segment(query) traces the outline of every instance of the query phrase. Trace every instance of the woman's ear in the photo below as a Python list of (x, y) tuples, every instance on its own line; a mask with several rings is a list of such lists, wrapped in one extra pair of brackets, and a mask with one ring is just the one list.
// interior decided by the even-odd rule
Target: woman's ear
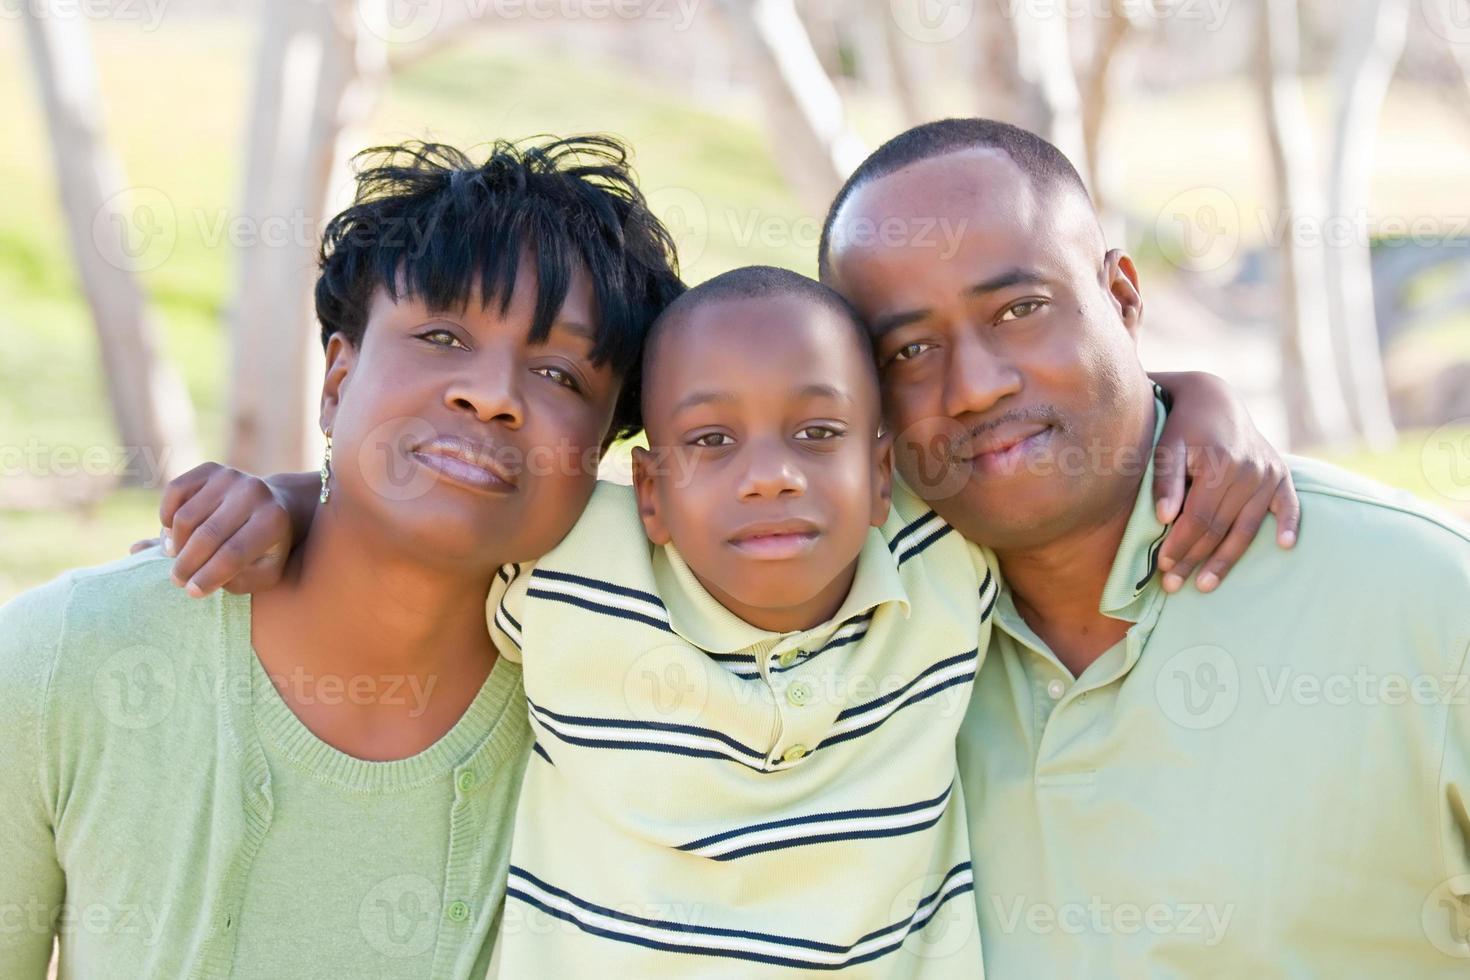
[(636, 446), (632, 450), (633, 480), (638, 502), (639, 513), (648, 538), (654, 545), (666, 545), (672, 540), (662, 517), (657, 497), (657, 474), (658, 458), (652, 451)]
[(326, 350), (326, 370), (320, 399), (320, 430), (330, 436), (347, 380), (355, 363), (357, 349), (340, 331), (330, 336)]
[(1137, 270), (1131, 258), (1120, 249), (1112, 249), (1106, 255), (1103, 273), (1106, 287), (1113, 301), (1125, 328), (1136, 340), (1142, 317), (1143, 307)]
[(881, 427), (876, 438), (876, 465), (874, 469), (871, 526), (881, 528), (886, 521), (891, 507), (893, 470), (893, 434), (885, 427)]

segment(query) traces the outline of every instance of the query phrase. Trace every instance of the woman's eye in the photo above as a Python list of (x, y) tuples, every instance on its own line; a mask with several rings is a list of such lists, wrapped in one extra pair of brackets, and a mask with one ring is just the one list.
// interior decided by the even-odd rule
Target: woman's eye
[(574, 376), (564, 369), (552, 366), (536, 368), (536, 372), (561, 385), (575, 391), (580, 389)]
[(819, 425), (804, 427), (796, 434), (796, 438), (811, 441), (823, 441), (839, 437), (843, 433), (831, 427)]
[(1042, 307), (1044, 303), (1039, 300), (1025, 300), (1012, 305), (1003, 312), (1000, 318), (1002, 322), (1020, 319), (1030, 315)]
[(706, 448), (714, 448), (730, 444), (733, 440), (725, 433), (712, 432), (703, 434), (697, 437), (693, 441), (693, 445)]
[(436, 329), (416, 335), (419, 339), (423, 339), (436, 346), (447, 347), (457, 347), (461, 349), (469, 349), (450, 330)]

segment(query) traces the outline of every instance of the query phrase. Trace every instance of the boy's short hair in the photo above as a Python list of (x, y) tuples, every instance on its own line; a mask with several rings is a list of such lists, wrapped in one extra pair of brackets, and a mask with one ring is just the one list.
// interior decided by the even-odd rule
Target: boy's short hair
[(637, 379), (646, 332), (655, 318), (682, 290), (672, 237), (650, 210), (632, 175), (627, 147), (613, 137), (595, 136), (493, 143), (485, 160), (477, 163), (456, 147), (417, 141), (365, 150), (354, 158), (360, 167), (354, 203), (329, 221), (323, 236), (315, 298), (323, 345), (338, 331), (356, 346), (362, 341), (373, 291), (382, 286), (395, 301), (410, 296), (438, 309), (454, 309), (469, 303), (479, 283), (483, 302), (509, 306), (523, 257), (535, 271), (537, 296), (529, 338), (544, 341), (567, 294), (574, 269), (583, 268), (591, 281), (599, 319), (592, 357), (626, 379), (613, 425), (616, 437), (636, 431)]
[(849, 324), (862, 349), (871, 360), (873, 350), (872, 343), (856, 311), (839, 293), (815, 280), (790, 270), (771, 266), (752, 265), (734, 269), (689, 289), (671, 303), (659, 316), (649, 331), (645, 355), (645, 375), (657, 352), (658, 338), (699, 307), (719, 301), (778, 295), (797, 296), (831, 312)]

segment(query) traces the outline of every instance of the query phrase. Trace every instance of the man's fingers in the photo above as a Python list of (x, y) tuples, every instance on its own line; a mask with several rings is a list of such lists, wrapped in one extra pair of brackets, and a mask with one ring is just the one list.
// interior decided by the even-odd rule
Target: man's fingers
[(208, 481), (195, 489), (190, 497), (177, 506), (171, 516), (171, 522), (164, 525), (164, 549), (166, 555), (181, 556), (187, 547), (196, 529), (220, 507), (230, 490), (229, 480), (217, 477)]
[(1171, 524), (1177, 517), (1185, 492), (1187, 452), (1183, 444), (1177, 441), (1166, 443), (1161, 442), (1154, 450), (1154, 463), (1153, 496), (1159, 521), (1163, 524)]
[(1274, 490), (1267, 484), (1261, 488), (1248, 501), (1237, 516), (1229, 533), (1205, 562), (1197, 580), (1197, 585), (1201, 592), (1209, 592), (1215, 589), (1244, 554), (1254, 540), (1268, 512)]
[[(237, 546), (247, 560), (252, 553), (261, 555), (223, 583), (222, 588), (237, 595), (263, 591), (275, 586), (282, 579), (289, 554), (290, 528), (283, 511), (258, 512), (233, 536), (230, 543)], [(215, 581), (214, 573), (207, 563), (196, 578), (202, 587)], [(264, 554), (260, 553), (262, 542), (277, 542), (267, 546)]]
[(144, 539), (134, 542), (130, 547), (129, 554), (135, 554), (141, 551), (160, 545), (161, 538), (152, 538), (150, 539)]
[(1276, 516), (1277, 524), (1277, 541), (1282, 548), (1292, 548), (1300, 535), (1301, 505), (1289, 470), (1275, 491), (1269, 507), (1270, 512)]

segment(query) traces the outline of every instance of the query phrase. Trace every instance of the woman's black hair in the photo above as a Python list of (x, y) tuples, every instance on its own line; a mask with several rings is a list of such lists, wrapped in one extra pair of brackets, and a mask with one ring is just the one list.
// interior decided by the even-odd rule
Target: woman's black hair
[(467, 305), (479, 285), (482, 302), (509, 306), (521, 260), (528, 259), (535, 274), (537, 295), (529, 340), (544, 342), (566, 297), (573, 272), (580, 267), (590, 277), (599, 317), (592, 358), (625, 378), (611, 434), (623, 438), (641, 429), (639, 406), (640, 359), (647, 330), (660, 311), (683, 291), (672, 237), (651, 211), (633, 179), (627, 147), (614, 137), (593, 135), (559, 139), (546, 137), (520, 142), (496, 141), (481, 164), (454, 147), (417, 141), (365, 150), (353, 159), (359, 166), (354, 203), (329, 221), (323, 236), (315, 298), (323, 345), (339, 331), (354, 345), (361, 344), (373, 291), (382, 286), (396, 302), (406, 294), (440, 310)]

